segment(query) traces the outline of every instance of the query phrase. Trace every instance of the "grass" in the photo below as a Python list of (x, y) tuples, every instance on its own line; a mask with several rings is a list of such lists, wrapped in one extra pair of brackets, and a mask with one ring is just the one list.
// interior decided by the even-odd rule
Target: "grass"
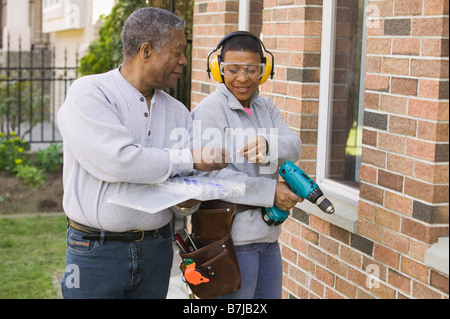
[(54, 276), (58, 271), (61, 275), (65, 269), (66, 229), (67, 219), (63, 216), (47, 217), (36, 216), (32, 217), (10, 218), (0, 218), (0, 299), (48, 299), (57, 298), (57, 290), (52, 282)]

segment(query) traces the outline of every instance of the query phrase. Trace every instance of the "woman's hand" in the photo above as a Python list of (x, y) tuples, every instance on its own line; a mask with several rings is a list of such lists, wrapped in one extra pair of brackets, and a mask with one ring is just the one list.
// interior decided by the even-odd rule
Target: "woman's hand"
[(304, 199), (300, 197), (294, 193), (290, 190), (288, 184), (283, 181), (278, 181), (276, 186), (275, 197), (275, 201), (274, 205), (280, 209), (286, 211), (290, 210), (291, 208), (295, 206), (297, 202), (302, 202)]
[(237, 154), (242, 156), (249, 161), (254, 162), (258, 164), (264, 163), (266, 159), (268, 150), (268, 144), (266, 140), (263, 136), (256, 136), (249, 139), (243, 148), (238, 151)]

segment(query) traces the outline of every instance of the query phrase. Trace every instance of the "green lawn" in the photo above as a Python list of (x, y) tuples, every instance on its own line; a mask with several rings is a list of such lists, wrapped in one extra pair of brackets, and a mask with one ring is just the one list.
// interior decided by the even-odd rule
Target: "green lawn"
[(0, 218), (0, 299), (40, 299), (57, 298), (57, 291), (52, 282), (52, 278), (56, 273), (63, 274), (65, 266), (66, 230), (67, 221), (65, 216), (47, 217), (36, 216), (32, 217), (10, 218)]

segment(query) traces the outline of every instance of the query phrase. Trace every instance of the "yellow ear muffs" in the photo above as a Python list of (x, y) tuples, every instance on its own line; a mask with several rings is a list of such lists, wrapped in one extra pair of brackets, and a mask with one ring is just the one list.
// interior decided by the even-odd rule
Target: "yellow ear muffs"
[(219, 56), (216, 54), (210, 64), (209, 68), (212, 75), (215, 80), (220, 83), (223, 83), (223, 78), (220, 71), (220, 67)]
[(274, 61), (274, 57), (272, 53), (266, 49), (262, 41), (257, 37), (251, 33), (246, 31), (235, 31), (225, 36), (218, 44), (215, 49), (208, 54), (207, 61), (207, 71), (209, 79), (212, 73), (214, 79), (219, 83), (223, 83), (224, 80), (221, 74), (220, 69), (221, 56), (216, 54), (210, 63), (210, 56), (221, 48), (226, 40), (232, 37), (240, 35), (244, 35), (249, 36), (257, 40), (261, 45), (264, 51), (270, 55), (272, 59), (272, 64), (267, 57), (263, 58), (265, 65), (265, 71), (260, 79), (259, 83), (262, 84), (266, 82), (269, 77), (273, 78), (274, 72), (273, 73)]
[(264, 57), (265, 63), (265, 68), (264, 73), (260, 79), (259, 84), (261, 84), (265, 83), (272, 74), (272, 66), (269, 59), (266, 57)]

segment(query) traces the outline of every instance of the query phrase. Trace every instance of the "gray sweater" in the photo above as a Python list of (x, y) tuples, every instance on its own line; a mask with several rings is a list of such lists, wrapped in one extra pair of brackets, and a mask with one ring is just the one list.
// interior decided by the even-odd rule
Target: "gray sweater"
[(132, 190), (143, 184), (159, 183), (172, 176), (190, 174), (194, 168), (190, 150), (191, 142), (192, 119), (189, 112), (184, 105), (162, 91), (156, 91), (151, 102), (150, 111), (143, 95), (138, 91), (116, 69), (103, 74), (82, 77), (74, 82), (70, 88), (67, 97), (58, 114), (58, 124), (63, 137), (64, 153), (63, 184), (64, 188), (63, 207), (68, 217), (85, 225), (110, 231), (147, 230), (157, 229), (167, 224), (173, 216), (171, 209), (151, 214), (107, 203), (108, 198), (126, 190)]
[[(202, 145), (224, 146), (233, 154), (242, 147), (248, 139), (256, 135), (263, 135), (269, 143), (269, 163), (263, 164), (251, 163), (238, 156), (233, 156), (233, 162), (224, 169), (204, 174), (213, 177), (242, 182), (246, 184), (245, 196), (226, 199), (230, 202), (241, 204), (264, 207), (272, 207), (274, 203), (275, 188), (278, 177), (278, 168), (287, 160), (295, 162), (299, 160), (300, 156), (301, 141), (297, 134), (288, 127), (275, 104), (268, 98), (261, 97), (256, 91), (252, 96), (250, 103), (251, 115), (247, 113), (240, 103), (224, 84), (218, 84), (216, 91), (208, 96), (193, 110), (192, 115), (194, 122), (194, 140), (198, 143), (200, 139)], [(267, 226), (262, 218), (261, 209), (243, 211), (236, 216), (232, 230), (233, 239), (236, 245), (244, 245), (252, 243), (276, 242), (281, 231), (281, 226)], [(219, 132), (223, 132), (219, 137)]]

